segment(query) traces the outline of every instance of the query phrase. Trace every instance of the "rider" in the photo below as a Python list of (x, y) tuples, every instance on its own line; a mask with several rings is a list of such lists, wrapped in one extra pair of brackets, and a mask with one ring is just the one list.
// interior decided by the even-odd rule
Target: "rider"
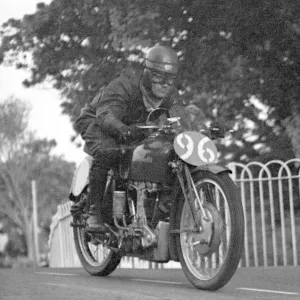
[(184, 109), (184, 104), (179, 97), (178, 91), (175, 86), (176, 78), (178, 71), (178, 60), (176, 52), (167, 46), (159, 45), (150, 48), (146, 55), (144, 64), (142, 70), (136, 70), (127, 68), (105, 88), (98, 93), (91, 103), (85, 106), (76, 122), (75, 128), (81, 135), (85, 142), (85, 152), (93, 156), (93, 162), (89, 176), (91, 205), (87, 222), (88, 226), (91, 230), (101, 231), (105, 230), (102, 205), (108, 170), (118, 161), (119, 156), (117, 148), (119, 144), (129, 143), (140, 140), (144, 138), (144, 133), (141, 129), (137, 127), (137, 123), (145, 123), (147, 116), (149, 112), (159, 107), (168, 109), (171, 116), (178, 116), (183, 121), (187, 120), (187, 115)]

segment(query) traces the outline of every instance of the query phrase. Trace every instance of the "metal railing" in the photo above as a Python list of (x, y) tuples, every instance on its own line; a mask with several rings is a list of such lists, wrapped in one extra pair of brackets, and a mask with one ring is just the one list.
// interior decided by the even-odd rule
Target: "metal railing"
[[(246, 165), (238, 163), (231, 163), (227, 166), (233, 171), (232, 178), (235, 182), (239, 190), (244, 210), (245, 224), (245, 228), (244, 255), (241, 261), (241, 265), (248, 267), (290, 265), (298, 266), (299, 254), (300, 244), (296, 232), (300, 230), (299, 217), (295, 212), (299, 211), (300, 205), (300, 159), (293, 159), (285, 162), (277, 160), (273, 160), (265, 164), (258, 162), (252, 162)], [(298, 216), (298, 222), (295, 221)]]
[[(300, 259), (300, 237), (297, 241), (297, 232), (300, 232), (300, 159), (294, 159), (285, 162), (276, 160), (263, 164), (259, 162), (252, 162), (246, 165), (234, 162), (227, 165), (232, 171), (231, 178), (235, 181), (244, 209), (245, 227), (244, 254), (240, 262), (240, 267), (276, 266), (286, 266), (290, 265), (297, 266)], [(77, 256), (73, 239), (73, 231), (70, 225), (71, 217), (69, 211), (72, 203), (68, 202), (58, 206), (57, 212), (53, 217), (49, 239), (50, 259), (50, 267), (80, 267), (81, 264)], [(176, 262), (171, 262), (164, 264), (151, 263), (135, 258), (123, 257), (120, 268), (180, 268), (180, 264)]]

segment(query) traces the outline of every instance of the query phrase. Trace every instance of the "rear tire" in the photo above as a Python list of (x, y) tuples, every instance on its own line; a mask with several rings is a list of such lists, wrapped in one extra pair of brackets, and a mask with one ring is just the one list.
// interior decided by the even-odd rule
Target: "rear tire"
[[(118, 266), (122, 257), (121, 253), (117, 253), (106, 247), (101, 244), (95, 245), (91, 243), (91, 235), (87, 232), (85, 227), (74, 227), (73, 230), (75, 246), (79, 259), (82, 265), (86, 271), (90, 274), (94, 276), (107, 276), (113, 272)], [(79, 216), (76, 223), (80, 223), (84, 224), (84, 220), (83, 216)]]
[[(211, 226), (207, 229), (203, 226), (203, 233), (188, 232), (187, 229), (193, 228), (194, 222), (188, 207), (183, 197), (180, 198), (176, 219), (176, 227), (186, 231), (178, 234), (176, 238), (177, 250), (182, 268), (187, 278), (196, 288), (211, 291), (217, 290), (227, 284), (234, 274), (238, 266), (242, 254), (244, 241), (244, 216), (242, 204), (237, 194), (235, 185), (227, 173), (214, 174), (206, 171), (200, 171), (192, 175), (200, 198), (204, 199), (206, 206), (206, 211), (210, 217), (214, 221)], [(200, 207), (196, 207), (197, 211), (197, 218), (202, 216)], [(210, 238), (210, 243), (206, 244), (202, 242), (209, 236)], [(205, 232), (210, 232), (206, 236)]]

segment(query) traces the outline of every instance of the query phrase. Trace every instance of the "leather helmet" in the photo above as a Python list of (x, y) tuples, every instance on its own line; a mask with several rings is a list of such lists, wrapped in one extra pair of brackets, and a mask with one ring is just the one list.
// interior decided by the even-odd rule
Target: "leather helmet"
[(160, 45), (159, 46), (155, 46), (149, 49), (145, 57), (145, 59), (142, 83), (152, 98), (155, 98), (152, 91), (152, 83), (158, 81), (153, 78), (158, 76), (153, 76), (155, 72), (161, 74), (161, 78), (163, 82), (168, 82), (169, 85), (175, 83), (175, 79), (178, 71), (178, 60), (176, 52), (169, 47)]
[(145, 58), (145, 67), (150, 69), (153, 70), (165, 73), (173, 74), (176, 75), (178, 71), (178, 60), (176, 52), (171, 48), (166, 46), (159, 45), (151, 48), (148, 51)]

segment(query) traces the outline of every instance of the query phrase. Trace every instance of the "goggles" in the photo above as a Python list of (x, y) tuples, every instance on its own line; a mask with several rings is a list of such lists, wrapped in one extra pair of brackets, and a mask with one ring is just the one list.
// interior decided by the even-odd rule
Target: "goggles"
[(161, 72), (156, 71), (149, 69), (151, 75), (151, 79), (152, 83), (157, 84), (163, 85), (166, 84), (170, 86), (171, 86), (175, 83), (176, 77), (176, 75), (174, 74), (169, 74)]

